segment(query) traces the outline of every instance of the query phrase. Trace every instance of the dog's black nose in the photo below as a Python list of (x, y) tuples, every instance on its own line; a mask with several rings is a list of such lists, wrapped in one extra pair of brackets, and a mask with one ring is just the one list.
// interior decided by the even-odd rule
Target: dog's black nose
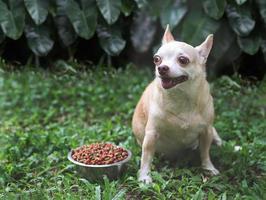
[(160, 66), (158, 67), (158, 71), (160, 75), (166, 75), (169, 70), (169, 67), (165, 65)]

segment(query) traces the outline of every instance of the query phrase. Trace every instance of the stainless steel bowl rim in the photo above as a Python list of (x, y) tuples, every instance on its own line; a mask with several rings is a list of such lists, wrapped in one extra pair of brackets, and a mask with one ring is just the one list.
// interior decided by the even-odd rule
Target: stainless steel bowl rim
[(113, 164), (101, 165), (89, 165), (82, 163), (79, 162), (74, 160), (72, 157), (72, 154), (73, 150), (70, 150), (69, 154), (68, 152), (68, 160), (77, 165), (85, 167), (90, 167), (101, 168), (115, 166), (121, 165), (129, 161), (132, 155), (131, 151), (126, 149), (122, 147), (122, 148), (126, 150), (128, 154), (127, 158), (118, 162), (112, 163)]

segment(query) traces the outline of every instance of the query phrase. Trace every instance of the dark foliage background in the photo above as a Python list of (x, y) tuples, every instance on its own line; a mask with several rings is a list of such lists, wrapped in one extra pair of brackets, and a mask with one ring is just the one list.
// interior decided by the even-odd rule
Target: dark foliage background
[(221, 74), (231, 74), (235, 72), (260, 79), (264, 76), (266, 69), (265, 63), (266, 57), (266, 2), (262, 0), (203, 0), (199, 1), (187, 0), (156, 0), (150, 1), (144, 0), (48, 0), (0, 0), (0, 56), (9, 61), (13, 62), (18, 61), (23, 64), (28, 64), (34, 62), (38, 65), (49, 66), (57, 59), (70, 60), (74, 59), (117, 66), (122, 66), (126, 63), (133, 62), (139, 65), (151, 65), (152, 53), (159, 47), (164, 28), (168, 23), (177, 39), (195, 45), (200, 44), (208, 34), (214, 33), (215, 37), (214, 46), (209, 59), (209, 66), (208, 71), (211, 78)]

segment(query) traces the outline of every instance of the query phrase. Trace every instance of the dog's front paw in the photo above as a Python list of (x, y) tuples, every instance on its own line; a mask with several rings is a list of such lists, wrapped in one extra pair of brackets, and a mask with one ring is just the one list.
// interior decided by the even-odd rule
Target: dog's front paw
[(219, 174), (220, 173), (219, 170), (218, 170), (213, 166), (209, 167), (203, 167), (203, 168), (205, 171), (207, 175), (214, 176)]
[(144, 182), (142, 183), (148, 184), (152, 183), (152, 178), (148, 175), (143, 175), (139, 176), (139, 179), (137, 179), (141, 182)]
[(211, 176), (218, 175), (220, 173), (214, 166), (210, 160), (207, 161), (202, 163), (202, 168), (206, 173), (206, 174)]
[(214, 168), (210, 169), (204, 169), (206, 170), (208, 175), (213, 176), (218, 175), (220, 173), (219, 170), (215, 169), (217, 168)]

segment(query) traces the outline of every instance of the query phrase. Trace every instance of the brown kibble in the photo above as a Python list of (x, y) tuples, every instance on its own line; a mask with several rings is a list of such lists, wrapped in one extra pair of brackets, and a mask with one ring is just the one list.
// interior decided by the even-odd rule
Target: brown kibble
[(72, 158), (75, 160), (82, 163), (90, 165), (101, 165), (110, 164), (121, 161), (127, 158), (128, 156), (128, 152), (124, 149), (122, 147), (118, 147), (112, 144), (108, 143), (95, 143), (88, 145), (84, 145), (74, 150), (73, 149)]

